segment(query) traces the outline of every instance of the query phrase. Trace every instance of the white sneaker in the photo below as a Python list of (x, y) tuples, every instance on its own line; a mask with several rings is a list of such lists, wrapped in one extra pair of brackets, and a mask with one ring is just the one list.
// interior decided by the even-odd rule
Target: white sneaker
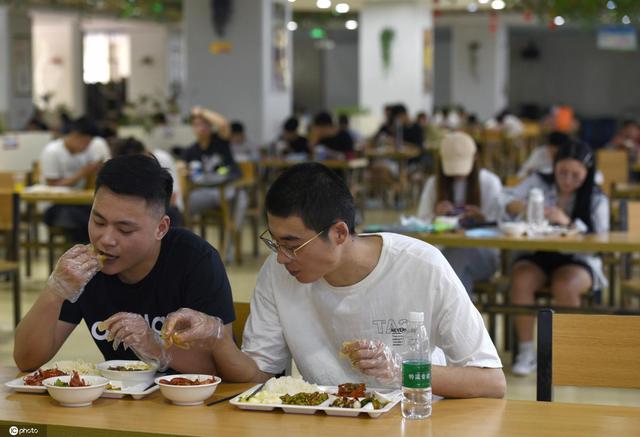
[(536, 370), (537, 366), (537, 360), (535, 351), (531, 352), (522, 352), (517, 355), (514, 365), (512, 367), (512, 373), (517, 376), (526, 376), (530, 374)]

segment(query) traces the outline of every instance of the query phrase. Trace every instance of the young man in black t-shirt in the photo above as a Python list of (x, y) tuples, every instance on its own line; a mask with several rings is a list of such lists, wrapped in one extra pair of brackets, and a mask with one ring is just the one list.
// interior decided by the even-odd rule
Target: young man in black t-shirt
[(214, 373), (215, 365), (210, 353), (198, 347), (185, 350), (172, 346), (167, 349), (159, 334), (168, 314), (185, 307), (197, 309), (221, 320), (220, 328), (215, 337), (231, 336), (231, 323), (234, 319), (231, 291), (227, 276), (217, 251), (205, 241), (184, 229), (170, 229), (170, 220), (166, 213), (172, 191), (172, 177), (154, 158), (142, 155), (116, 157), (106, 163), (98, 175), (94, 202), (89, 223), (89, 234), (92, 245), (76, 245), (61, 257), (37, 301), (16, 329), (14, 359), (21, 370), (32, 370), (42, 365), (53, 357), (80, 321), (84, 320), (105, 359), (140, 359), (158, 365), (160, 370), (170, 367), (184, 373)]

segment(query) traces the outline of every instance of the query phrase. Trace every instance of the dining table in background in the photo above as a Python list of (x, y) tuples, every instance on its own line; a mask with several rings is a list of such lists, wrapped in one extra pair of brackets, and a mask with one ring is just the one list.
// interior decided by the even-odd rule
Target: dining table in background
[[(154, 435), (287, 437), (292, 436), (323, 436), (332, 437), (345, 435), (426, 437), (431, 436), (523, 436), (565, 436), (570, 435), (589, 437), (636, 435), (640, 427), (640, 408), (636, 407), (495, 399), (447, 399), (434, 402), (432, 417), (424, 420), (407, 420), (402, 418), (399, 405), (377, 419), (364, 415), (356, 417), (337, 417), (318, 412), (312, 415), (291, 414), (278, 411), (247, 411), (238, 409), (226, 401), (208, 407), (207, 403), (250, 389), (254, 384), (232, 384), (222, 383), (214, 394), (204, 405), (186, 407), (173, 405), (157, 391), (140, 400), (99, 398), (90, 407), (76, 408), (64, 408), (46, 394), (16, 393), (1, 385), (0, 390), (0, 429), (6, 430), (10, 427), (46, 429), (47, 437), (79, 435), (86, 436), (147, 436)], [(0, 367), (0, 383), (17, 377), (17, 368)]]

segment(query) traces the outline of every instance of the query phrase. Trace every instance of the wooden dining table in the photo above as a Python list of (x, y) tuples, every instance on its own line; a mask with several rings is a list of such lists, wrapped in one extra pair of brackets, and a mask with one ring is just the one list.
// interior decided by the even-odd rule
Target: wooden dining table
[[(312, 415), (284, 413), (278, 410), (265, 412), (241, 410), (226, 402), (208, 406), (174, 406), (157, 391), (140, 400), (98, 398), (91, 407), (71, 408), (63, 407), (46, 394), (15, 393), (3, 385), (0, 389), (0, 430), (6, 431), (11, 425), (21, 429), (37, 429), (40, 435), (55, 436), (138, 436), (162, 435), (259, 437), (316, 436), (467, 436), (578, 436), (583, 437), (608, 435), (615, 436), (636, 435), (640, 429), (640, 408), (632, 407), (490, 399), (441, 400), (434, 403), (432, 417), (424, 420), (407, 420), (402, 418), (399, 405), (377, 419), (364, 415), (356, 417), (337, 417), (318, 412)], [(253, 384), (230, 384), (222, 383), (208, 402), (247, 390)], [(0, 381), (4, 382), (17, 376), (16, 368), (2, 367), (0, 371)]]
[[(406, 233), (413, 237), (437, 246), (452, 247), (492, 248), (517, 251), (541, 251), (622, 254), (640, 252), (640, 233), (615, 231), (596, 234), (582, 234), (576, 233), (565, 235), (510, 236), (497, 232), (484, 236), (469, 236), (464, 231), (448, 233)], [(621, 269), (616, 269), (610, 276), (611, 283), (609, 287), (609, 306), (616, 306), (621, 300), (619, 282), (619, 277), (622, 273)]]

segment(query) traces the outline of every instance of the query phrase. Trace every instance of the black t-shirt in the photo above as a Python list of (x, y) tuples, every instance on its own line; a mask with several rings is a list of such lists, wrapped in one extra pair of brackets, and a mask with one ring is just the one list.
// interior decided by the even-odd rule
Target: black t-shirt
[(141, 314), (155, 331), (159, 333), (168, 314), (181, 308), (186, 307), (221, 318), (225, 324), (230, 323), (235, 319), (231, 289), (225, 269), (218, 253), (209, 243), (187, 230), (173, 227), (163, 238), (158, 259), (152, 270), (146, 277), (136, 284), (125, 284), (115, 275), (106, 275), (99, 272), (87, 285), (83, 293), (76, 303), (64, 302), (59, 316), (59, 320), (77, 324), (84, 319), (96, 344), (106, 360), (117, 359), (137, 359), (131, 350), (124, 351), (122, 345), (114, 352), (111, 342), (106, 341), (107, 333), (98, 329), (98, 323), (119, 312), (130, 312)]
[(202, 170), (206, 173), (211, 173), (215, 171), (220, 167), (225, 166), (233, 171), (237, 171), (238, 167), (232, 155), (229, 141), (222, 138), (215, 133), (211, 135), (209, 146), (204, 150), (197, 142), (193, 144), (183, 152), (183, 159), (187, 162), (198, 161), (202, 162)]
[(321, 138), (317, 143), (323, 145), (329, 149), (341, 152), (354, 151), (354, 143), (353, 139), (349, 133), (343, 130), (340, 130), (333, 136)]
[(310, 152), (307, 137), (299, 136), (294, 139), (287, 142), (288, 148), (288, 152), (293, 153), (302, 153), (309, 154)]

